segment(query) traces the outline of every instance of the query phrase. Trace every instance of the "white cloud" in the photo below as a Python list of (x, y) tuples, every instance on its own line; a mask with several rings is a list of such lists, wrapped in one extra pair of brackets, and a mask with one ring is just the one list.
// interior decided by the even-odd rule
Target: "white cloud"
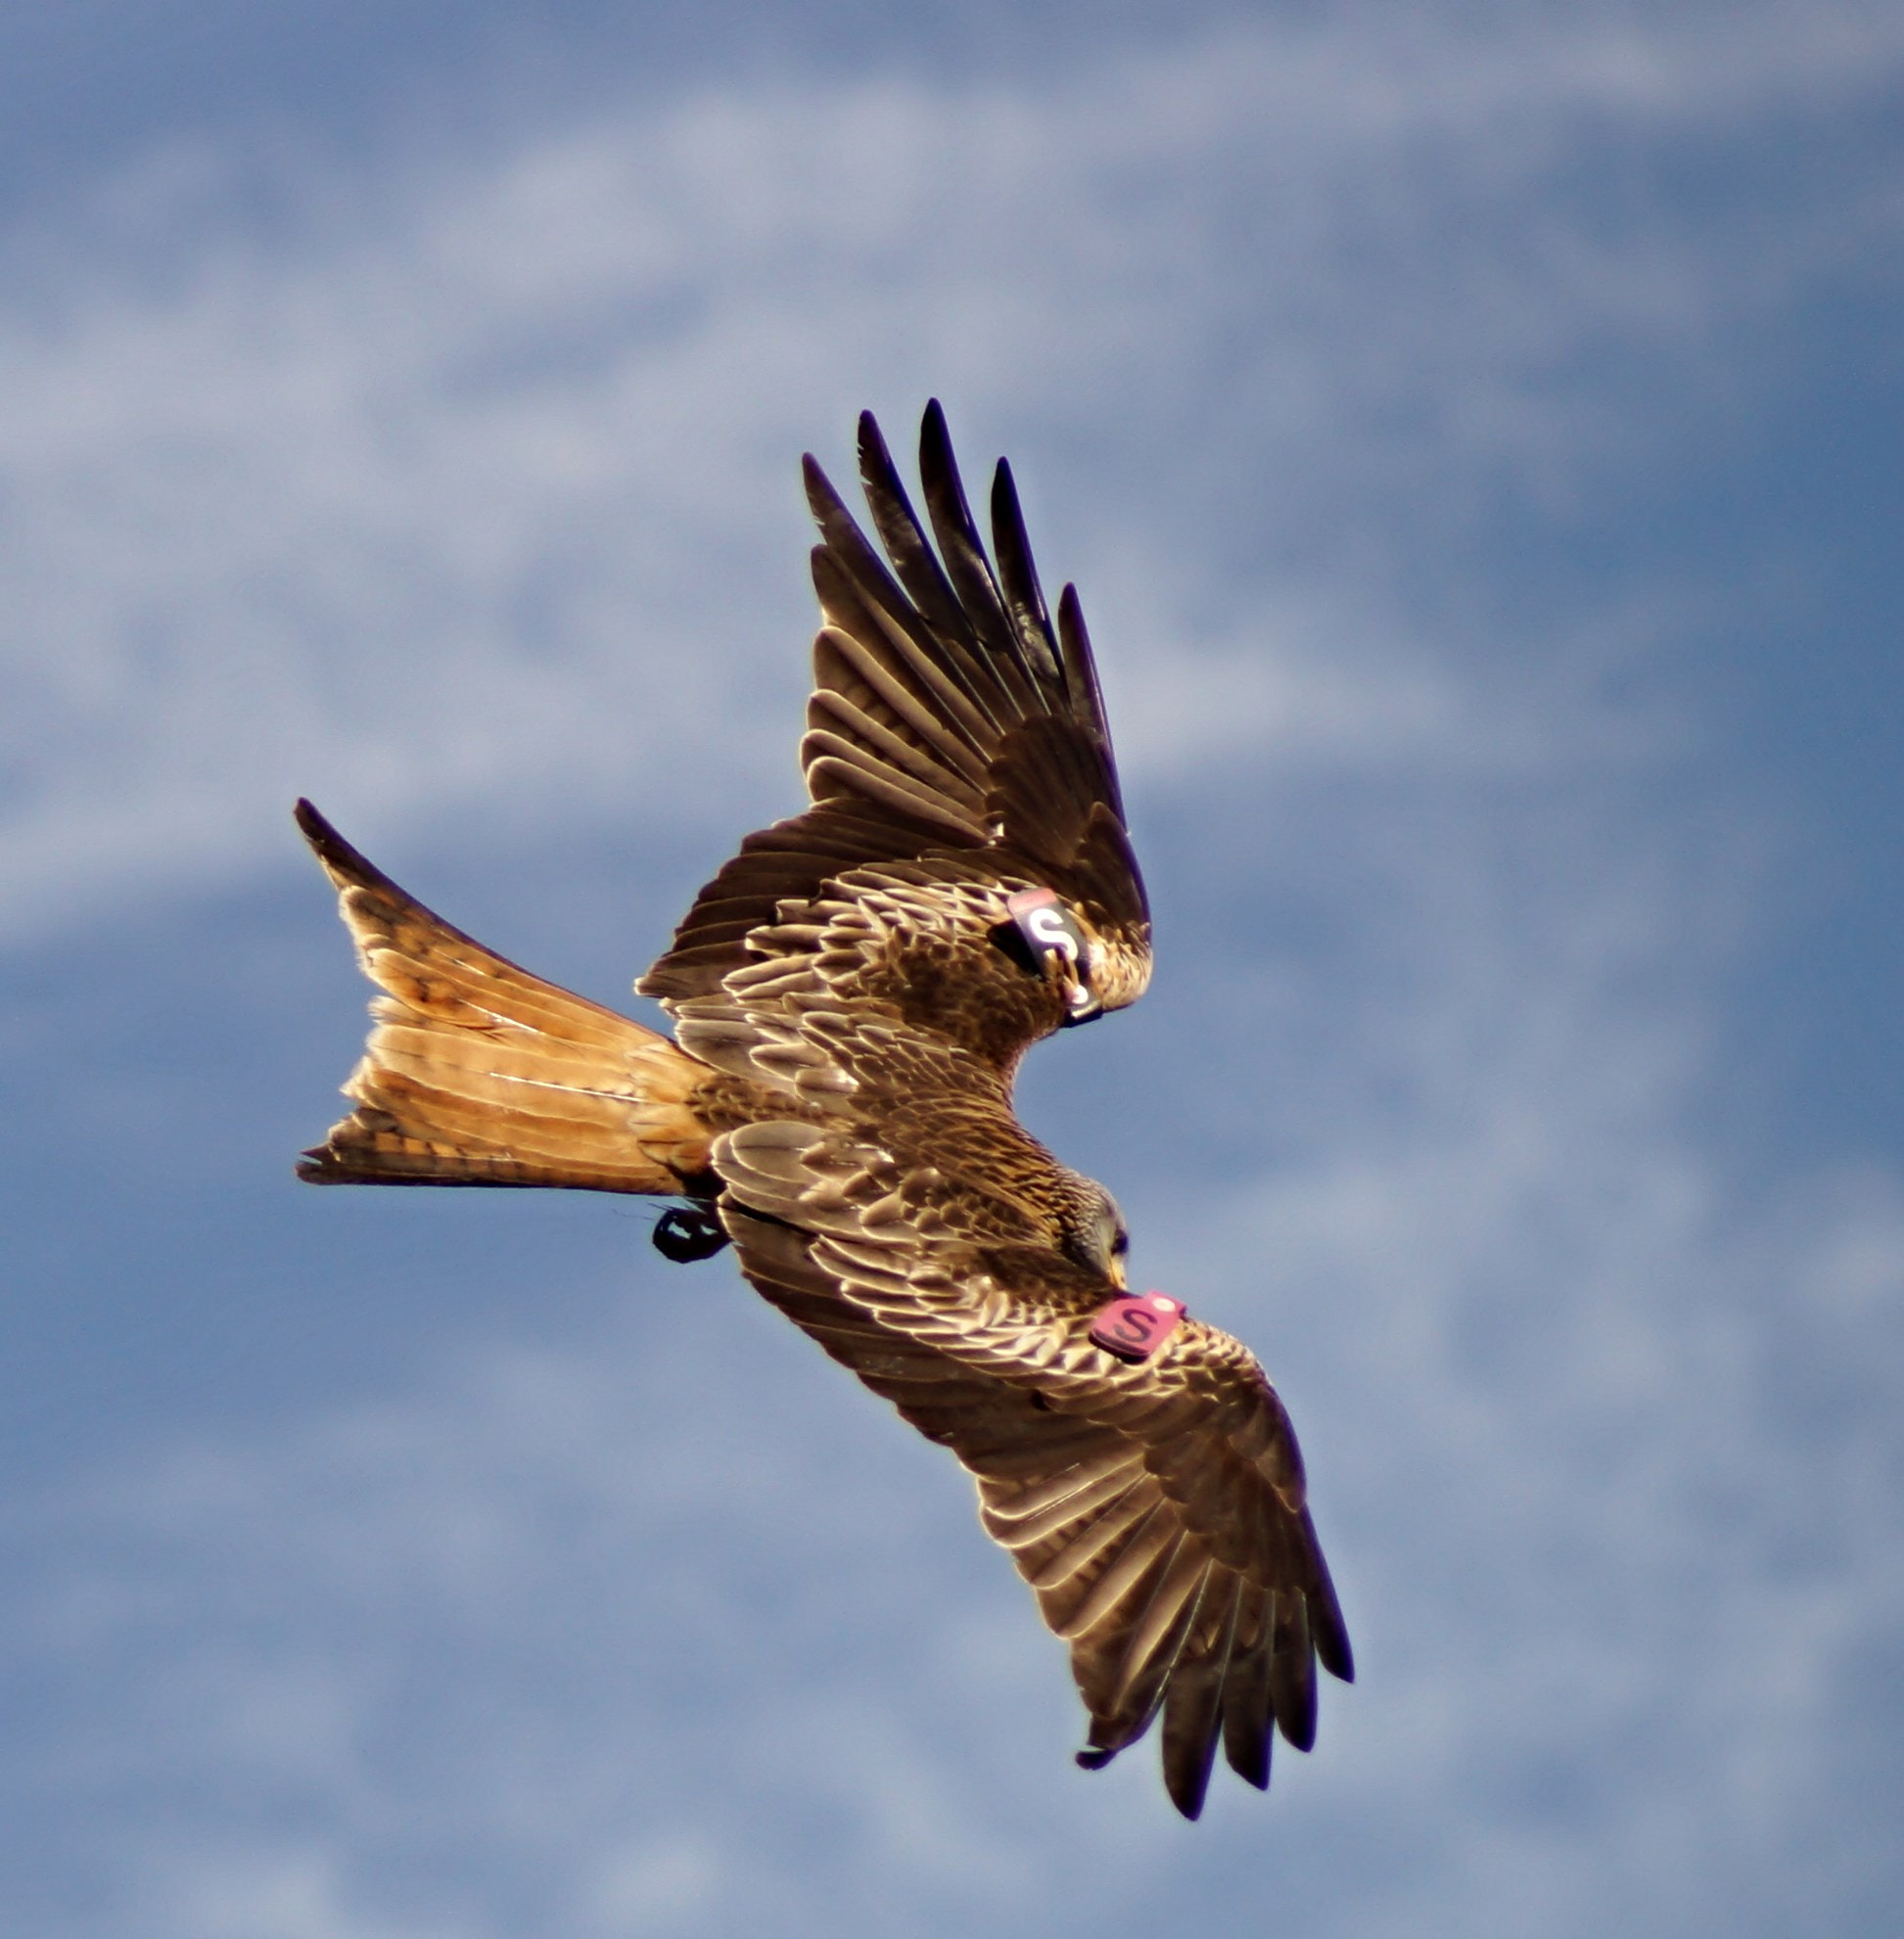
[[(942, 1909), (1007, 1902), (1033, 1882), (1037, 1831), (1105, 1815), (1107, 1799), (1063, 1767), (1071, 1730), (1059, 1648), (1039, 1636), (1025, 1596), (977, 1534), (967, 1488), (730, 1286), (707, 1289), (720, 1315), (610, 1329), (577, 1354), (481, 1354), (393, 1405), (179, 1455), (147, 1474), (37, 1504), (26, 1533), (56, 1551), (11, 1652), (53, 1682), (113, 1666), (65, 1719), (65, 1751), (41, 1777), (63, 1798), (98, 1800), (101, 1863), (155, 1933), (386, 1931), (430, 1851), (452, 1853), (456, 1883), (433, 1882), (426, 1903), (469, 1906), (459, 1932), (518, 1930), (499, 1906), (539, 1901), (555, 1930), (823, 1928), (820, 1904), (882, 1895), (903, 1875)], [(172, 1798), (165, 1834), (150, 1851), (109, 1801), (158, 1784)], [(1039, 1773), (1001, 1770), (1002, 1741), (1045, 1737)], [(1008, 1708), (1022, 1683), (1034, 1728)], [(1010, 1635), (1002, 1666), (988, 1629)]]
[[(1169, 1820), (1146, 1749), (1093, 1780), (1065, 1768), (1076, 1723), (1059, 1653), (975, 1528), (960, 1479), (730, 1283), (724, 1264), (680, 1278), (626, 1262), (627, 1221), (577, 1231), (559, 1270), (618, 1286), (628, 1310), (566, 1349), (477, 1348), (374, 1406), (326, 1407), (14, 1511), (54, 1559), (36, 1623), (12, 1643), (35, 1682), (66, 1691), (59, 1759), (17, 1753), (99, 1824), (105, 1890), (142, 1908), (152, 1935), (458, 1933), (870, 1929), (902, 1904), (918, 1931), (1133, 1930), (1165, 1903), (1231, 1920), (1257, 1909), (1269, 1852), (1292, 1932), (1416, 1933), (1426, 1909), (1485, 1905), (1516, 1932), (1766, 1930), (1855, 1906), (1858, 1868), (1881, 1877), (1888, 1811), (1846, 1773), (1869, 1693), (1858, 1678), (1904, 1619), (1904, 1571), (1881, 1530), (1898, 1462), (1904, 1197), (1883, 1174), (1789, 1180), (1755, 1196), (1694, 1126), (1714, 963), (1686, 934), (1752, 893), (1731, 855), (1655, 822), (1630, 750), (1600, 750), (1588, 741), (1547, 765), (1395, 762), (1386, 793), (1344, 803), (1331, 775), (1277, 782), (1284, 807), (1317, 787), (1343, 827), (1325, 865), (1293, 834), (1239, 839), (1226, 864), (1239, 898), (1277, 898), (1329, 870), (1345, 950), (1290, 953), (1280, 1007), (1214, 1034), (1270, 1164), (1199, 1185), (1194, 1145), (1150, 1179), (1155, 1125), (1126, 1123), (1118, 1178), (1152, 1270), (1259, 1346), (1293, 1406), (1362, 1661), (1357, 1690), (1328, 1689), (1316, 1758), (1286, 1758), (1268, 1804), (1225, 1780), (1193, 1831)], [(1190, 1082), (1213, 1034), (1183, 1023), (1183, 1000), (1117, 1020), (1119, 1051), (1159, 1026)], [(1204, 1024), (1255, 961), (1184, 965)], [(163, 1787), (163, 1851), (116, 1828)]]
[[(1710, 23), (1376, 17), (1340, 30), (1260, 24), (1134, 61), (1112, 48), (1050, 89), (847, 77), (813, 88), (754, 84), (421, 157), (405, 142), (341, 175), (279, 173), (273, 217), (239, 211), (257, 156), (182, 151), (59, 208), (15, 239), (33, 271), (0, 324), (0, 451), (14, 552), (3, 734), (12, 794), (0, 831), (0, 909), (17, 935), (117, 897), (221, 878), (281, 851), (283, 797), (302, 787), (382, 819), (483, 805), (506, 817), (730, 811), (738, 782), (777, 808), (808, 613), (791, 456), (809, 441), (841, 458), (850, 410), (870, 397), (902, 428), (928, 389), (950, 395), (974, 468), (1007, 430), (1042, 454), (1028, 476), (1048, 569), (1096, 583), (1150, 525), (1164, 576), (1142, 655), (1185, 658), (1196, 691), (1222, 685), (1225, 741), (1337, 736), (1344, 718), (1426, 720), (1440, 704), (1370, 559), (1404, 514), (1431, 532), (1496, 469), (1564, 496), (1600, 453), (1649, 436), (1568, 376), (1599, 346), (1627, 346), (1692, 374), (1716, 323), (1782, 299), (1824, 250), (1813, 217), (1726, 214), (1695, 237), (1632, 205), (1610, 231), (1553, 185), (1602, 152), (1637, 168), (1656, 134), (1718, 140), (1766, 114), (1829, 115), (1874, 93), (1901, 51), (1883, 13), (1763, 9)], [(1340, 613), (1370, 644), (1321, 672), (1237, 622), (1235, 604), (1267, 597), (1295, 615)], [(1124, 722), (1134, 761), (1179, 773), (1209, 750), (1181, 708), (1152, 734), (1145, 707)], [(1102, 593), (1089, 601), (1114, 665), (1139, 658)], [(1242, 581), (1228, 585), (1241, 532), (1256, 533)]]
[[(1746, 141), (1762, 120), (1841, 117), (1895, 75), (1901, 35), (1889, 9), (1645, 17), (1374, 17), (1351, 30), (1261, 26), (1137, 64), (1110, 52), (1050, 91), (861, 79), (722, 92), (297, 186), (280, 228), (230, 213), (231, 157), (198, 157), (39, 244), (36, 283), (0, 327), (0, 457), (22, 559), (7, 693), (0, 914), (16, 936), (127, 891), (171, 891), (255, 867), (300, 786), (376, 818), (637, 819), (678, 789), (718, 845), (742, 795), (776, 805), (808, 620), (789, 455), (869, 397), (894, 418), (943, 388), (972, 461), (1012, 432), (1045, 567), (1083, 581), (1145, 813), (1194, 819), (1243, 930), (1068, 1059), (1156, 1057), (1187, 1094), (1082, 1125), (1138, 1222), (1146, 1266), (1252, 1339), (1289, 1392), (1365, 1668), (1267, 1804), (1227, 1783), (1193, 1831), (1169, 1820), (1145, 1750), (1092, 1780), (1064, 1767), (1076, 1724), (1061, 1666), (953, 1474), (711, 1268), (677, 1282), (581, 1223), (563, 1276), (680, 1299), (645, 1330), (605, 1319), (569, 1348), (463, 1347), (374, 1405), (328, 1399), (9, 1508), (27, 1569), (6, 1654), (36, 1702), (8, 1758), (19, 1795), (54, 1799), (96, 1904), (141, 1939), (890, 1928), (895, 1905), (928, 1932), (1156, 1928), (1172, 1910), (1367, 1939), (1477, 1906), (1516, 1932), (1788, 1930), (1893, 1873), (1880, 1758), (1904, 1585), (1893, 1551), (1904, 1209), (1886, 1174), (1741, 1182), (1700, 1112), (1720, 968), (1761, 896), (1739, 833), (1659, 808), (1687, 725), (1606, 706), (1598, 674), (1679, 637), (1732, 589), (1647, 590), (1512, 640), (1475, 593), (1405, 623), (1380, 555), (1449, 543), (1501, 478), (1558, 504), (1664, 431), (1593, 359), (1606, 345), (1653, 346), (1688, 388), (1746, 385), (1740, 317), (1788, 300), (1881, 202), (1721, 209), (1683, 232), (1641, 183), (1590, 217), (1556, 173), (1645, 174), (1664, 141)], [(1320, 910), (1321, 944), (1269, 936), (1254, 910)]]
[[(1261, 1347), (1306, 1432), (1322, 1523), (1353, 1614), (1365, 1686), (1344, 1710), (1328, 1802), (1349, 1818), (1386, 1803), (1433, 1846), (1436, 1906), (1489, 1904), (1513, 1931), (1787, 1929), (1813, 1920), (1855, 1923), (1859, 1876), (1879, 1878), (1887, 1794), (1849, 1779), (1863, 1672), (1904, 1634), (1904, 1559), (1880, 1536), (1904, 1452), (1893, 1402), (1904, 1379), (1904, 1194), (1891, 1175), (1788, 1177), (1768, 1190), (1729, 1175), (1721, 1141), (1693, 1102), (1708, 1079), (1716, 944), (1694, 941), (1710, 909), (1735, 933), (1750, 877), (1604, 790), (1568, 794), (1542, 780), (1505, 791), (1483, 771), (1476, 794), (1431, 779), (1352, 819), (1339, 907), (1355, 926), (1347, 976), (1320, 955), (1301, 962), (1247, 1083), (1266, 1110), (1275, 1170), (1238, 1189), (1224, 1218), (1142, 1205), (1147, 1252), (1174, 1223), (1183, 1276)], [(1387, 1910), (1358, 1900), (1341, 1930), (1419, 1930), (1420, 1874)], [(1234, 878), (1238, 895), (1272, 893), (1307, 867), (1292, 842)], [(1324, 1058), (1335, 1112), (1306, 1110)]]

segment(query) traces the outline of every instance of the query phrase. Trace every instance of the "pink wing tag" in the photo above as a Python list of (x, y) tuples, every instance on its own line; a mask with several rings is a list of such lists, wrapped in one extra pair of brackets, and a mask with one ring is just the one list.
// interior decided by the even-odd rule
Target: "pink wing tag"
[(1101, 1308), (1093, 1317), (1089, 1337), (1092, 1342), (1122, 1360), (1136, 1363), (1153, 1355), (1182, 1321), (1186, 1309), (1182, 1302), (1152, 1290), (1141, 1295), (1124, 1295)]

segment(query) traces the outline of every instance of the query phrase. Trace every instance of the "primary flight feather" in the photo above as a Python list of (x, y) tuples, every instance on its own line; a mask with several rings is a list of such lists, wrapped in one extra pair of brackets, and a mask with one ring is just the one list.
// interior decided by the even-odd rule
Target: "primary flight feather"
[(381, 990), (365, 1053), (345, 1088), (355, 1107), (299, 1168), (310, 1182), (573, 1187), (672, 1197), (655, 1242), (677, 1261), (731, 1245), (756, 1289), (976, 1477), (985, 1530), (1008, 1550), (1070, 1657), (1091, 1724), (1083, 1764), (1100, 1766), (1162, 1718), (1163, 1776), (1180, 1811), (1198, 1815), (1218, 1743), (1239, 1776), (1266, 1785), (1275, 1732), (1306, 1750), (1316, 1729), (1316, 1664), (1349, 1679), (1350, 1645), (1309, 1514), (1295, 1434), (1248, 1349), (1157, 1294), (1135, 1300), (1124, 1287), (1125, 1224), (1108, 1191), (1061, 1165), (1016, 1122), (1009, 1097), (1018, 1058), (1039, 1038), (1137, 1000), (1150, 978), (1150, 928), (1082, 609), (1067, 585), (1052, 619), (1040, 587), (1008, 468), (997, 468), (988, 555), (967, 503), (937, 403), (921, 428), (922, 524), (870, 415), (859, 420), (860, 475), (883, 560), (811, 457), (805, 482), (821, 536), (812, 561), (822, 616), (801, 756), (811, 806), (752, 836), (700, 893), (666, 951), (636, 986), (673, 1017), (673, 1039), (540, 980), (440, 920), (365, 860), (305, 802), (297, 819), (335, 884), (365, 973)]

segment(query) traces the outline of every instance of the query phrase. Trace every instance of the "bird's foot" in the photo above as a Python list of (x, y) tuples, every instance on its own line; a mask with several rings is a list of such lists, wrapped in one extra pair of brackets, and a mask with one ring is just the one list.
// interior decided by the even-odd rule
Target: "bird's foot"
[(675, 1263), (689, 1263), (711, 1257), (727, 1245), (729, 1237), (712, 1210), (696, 1205), (686, 1207), (672, 1207), (664, 1211), (652, 1233), (653, 1244), (666, 1258)]

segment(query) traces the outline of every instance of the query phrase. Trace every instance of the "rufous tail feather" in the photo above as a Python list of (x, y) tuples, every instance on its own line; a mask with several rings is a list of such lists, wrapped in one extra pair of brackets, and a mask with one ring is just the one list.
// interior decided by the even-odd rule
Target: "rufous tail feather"
[(385, 993), (371, 1001), (373, 1024), (363, 1057), (343, 1089), (356, 1106), (298, 1167), (300, 1177), (318, 1183), (547, 1186), (675, 1195), (708, 1168), (708, 1138), (686, 1103), (707, 1069), (655, 1031), (534, 976), (437, 917), (367, 861), (306, 802), (298, 803), (297, 821), (340, 893), (341, 910), (366, 974)]

